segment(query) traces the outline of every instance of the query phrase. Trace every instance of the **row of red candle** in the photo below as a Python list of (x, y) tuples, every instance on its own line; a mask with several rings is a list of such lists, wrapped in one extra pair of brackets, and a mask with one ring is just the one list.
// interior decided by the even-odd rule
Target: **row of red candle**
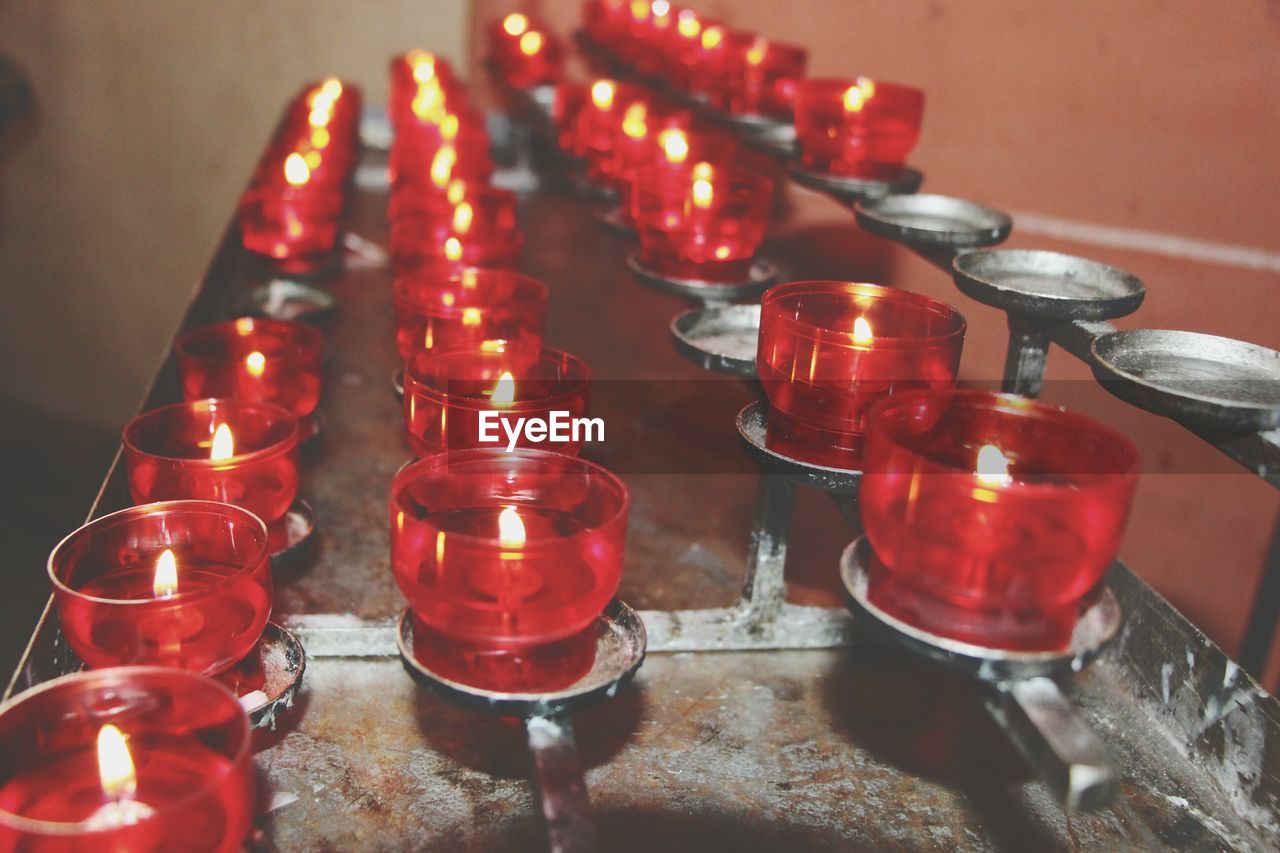
[[(483, 419), (493, 417), (510, 427), (518, 418), (547, 420), (554, 411), (571, 418), (587, 414), (591, 372), (581, 359), (541, 344), (549, 289), (542, 282), (514, 271), (520, 242), (514, 194), (483, 185), (486, 175), (473, 173), (461, 180), (435, 160), (426, 180), (406, 180), (398, 169), (390, 203), (397, 352), (405, 363), (403, 414), (410, 445), (422, 458), (396, 476), (391, 495), (392, 557), (395, 576), (414, 613), (415, 656), (444, 676), (494, 689), (548, 689), (574, 680), (592, 665), (595, 647), (591, 625), (618, 587), (627, 509), (626, 486), (598, 466), (576, 459), (581, 439), (540, 441), (522, 432), (514, 441), (506, 428), (488, 430), (500, 443), (482, 441)], [(556, 46), (523, 16), (511, 16), (493, 36), (495, 63), (507, 73), (530, 73), (529, 82), (542, 81), (539, 63), (554, 64)], [(446, 144), (425, 150), (433, 158), (454, 157)], [(452, 90), (450, 104), (462, 103), (460, 91)]]
[(736, 30), (663, 0), (587, 0), (583, 7), (583, 27), (591, 41), (641, 78), (660, 80), (665, 86), (721, 113), (745, 119), (761, 118), (785, 121), (794, 118), (801, 163), (816, 171), (835, 175), (879, 179), (898, 172), (917, 143), (923, 116), (924, 95), (918, 88), (860, 77), (836, 79), (806, 78), (807, 53), (802, 47), (772, 40), (752, 32)]
[(306, 87), (289, 106), (239, 203), (240, 234), (245, 249), (291, 268), (306, 268), (332, 252), (337, 245), (340, 219), (345, 206), (347, 188), (358, 156), (359, 91), (333, 77)]
[(495, 71), (502, 81), (513, 88), (525, 90), (559, 82), (564, 75), (564, 48), (558, 36), (525, 14), (516, 12), (490, 24), (488, 32), (489, 57)]

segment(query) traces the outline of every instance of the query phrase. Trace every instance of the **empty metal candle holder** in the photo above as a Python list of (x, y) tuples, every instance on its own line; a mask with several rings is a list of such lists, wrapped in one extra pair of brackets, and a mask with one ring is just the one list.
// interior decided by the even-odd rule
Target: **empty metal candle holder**
[(396, 644), (406, 668), (415, 680), (457, 705), (495, 715), (517, 717), (523, 719), (534, 764), (536, 790), (552, 851), (593, 851), (599, 848), (597, 834), (574, 738), (570, 714), (595, 702), (614, 697), (623, 684), (630, 680), (643, 662), (647, 646), (646, 625), (632, 609), (615, 598), (596, 621), (597, 646), (593, 666), (588, 673), (570, 686), (544, 693), (507, 693), (470, 686), (449, 678), (425, 666), (414, 655), (412, 614), (407, 608), (400, 616), (396, 630)]
[(868, 597), (868, 569), (873, 556), (867, 537), (860, 537), (848, 546), (841, 558), (840, 571), (850, 609), (858, 616), (857, 624), (881, 639), (974, 678), (988, 688), (984, 700), (985, 707), (1042, 781), (1054, 791), (1069, 812), (1106, 807), (1118, 789), (1118, 775), (1106, 748), (1062, 692), (1054, 678), (1079, 673), (1118, 634), (1123, 618), (1117, 599), (1106, 586), (1080, 616), (1068, 648), (1062, 651), (1028, 652), (993, 649), (943, 637), (908, 624), (877, 607)]
[(289, 568), (304, 560), (315, 544), (316, 516), (314, 509), (307, 500), (296, 498), (282, 517), (268, 525), (268, 538), (272, 568), (277, 570)]
[(718, 306), (727, 305), (737, 300), (758, 296), (778, 281), (780, 274), (779, 269), (769, 261), (759, 258), (753, 259), (747, 280), (736, 282), (721, 282), (696, 279), (671, 277), (647, 268), (639, 261), (637, 252), (633, 252), (627, 256), (627, 266), (640, 283), (652, 289), (671, 294), (705, 306)]
[(275, 728), (278, 717), (291, 707), (302, 682), (306, 664), (306, 653), (297, 637), (276, 623), (269, 621), (255, 652), (260, 658), (264, 681), (261, 689), (240, 698), (254, 728)]
[(760, 310), (758, 303), (687, 309), (674, 317), (669, 328), (676, 351), (698, 366), (711, 371), (736, 376), (752, 378), (757, 377), (756, 358), (759, 336)]
[(333, 312), (336, 304), (333, 295), (301, 282), (287, 279), (274, 279), (268, 283), (254, 288), (234, 303), (231, 312), (232, 316), (248, 315), (268, 317), (276, 319), (314, 322)]
[(881, 198), (890, 195), (915, 193), (923, 182), (923, 172), (904, 166), (895, 177), (886, 179), (864, 178), (834, 175), (814, 171), (792, 163), (789, 168), (790, 175), (797, 183), (825, 194), (846, 205), (852, 205), (862, 200)]
[(857, 221), (866, 231), (902, 244), (930, 262), (951, 273), (960, 290), (976, 300), (1006, 312), (1010, 330), (1002, 390), (1036, 398), (1042, 389), (1046, 355), (1052, 329), (1065, 323), (1101, 321), (1130, 314), (1141, 304), (1145, 291), (1141, 281), (1127, 272), (1090, 260), (1043, 250), (989, 250), (1008, 237), (1013, 220), (1001, 211), (966, 200), (934, 195), (888, 197), (863, 201), (854, 208)]

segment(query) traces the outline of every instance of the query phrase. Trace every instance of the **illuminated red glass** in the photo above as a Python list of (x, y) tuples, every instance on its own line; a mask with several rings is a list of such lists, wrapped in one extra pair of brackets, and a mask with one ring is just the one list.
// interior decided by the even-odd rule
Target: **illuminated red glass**
[(609, 154), (599, 165), (604, 182), (616, 188), (633, 179), (634, 171), (665, 159), (662, 141), (671, 138), (667, 131), (682, 130), (686, 145), (677, 150), (683, 151), (682, 160), (691, 155), (688, 130), (693, 124), (692, 114), (687, 110), (664, 105), (650, 106), (638, 102), (639, 106), (634, 108), (630, 116), (623, 119), (620, 133), (616, 138)]
[(417, 273), (397, 277), (394, 286), (397, 349), (402, 360), (407, 361), (422, 350), (457, 348), (479, 349), (486, 340), (536, 346), (541, 344), (548, 291), (546, 285), (535, 279), (505, 270), (467, 268), (459, 271), (425, 269)]
[[(95, 519), (68, 536), (50, 554), (48, 566), (63, 631), (72, 650), (91, 668), (137, 664), (165, 665), (210, 675), (221, 673), (248, 656), (262, 635), (271, 611), (272, 585), (266, 525), (243, 508), (205, 501), (171, 501), (133, 507)], [(172, 558), (172, 585), (166, 585), (161, 567), (166, 550)]]
[[(229, 853), (243, 849), (254, 812), (254, 776), (248, 720), (235, 697), (214, 681), (191, 673), (159, 667), (123, 667), (72, 674), (27, 690), (0, 708), (0, 750), (6, 758), (0, 773), (0, 849), (41, 853), (178, 850)], [(133, 791), (106, 794), (97, 751), (103, 727), (112, 725), (123, 735), (135, 774)]]
[(493, 21), (488, 28), (489, 56), (503, 81), (508, 85), (521, 89), (554, 82), (562, 76), (564, 63), (563, 48), (558, 37), (541, 25), (520, 13), (511, 13), (501, 19)]
[(866, 417), (872, 405), (887, 396), (907, 389), (948, 387), (955, 382), (966, 326), (960, 314), (948, 305), (914, 293), (870, 284), (832, 281), (798, 281), (772, 287), (762, 298), (757, 368), (769, 405), (766, 439), (768, 447), (793, 458), (837, 468), (859, 470), (867, 426)]
[(406, 467), (393, 480), (390, 503), (392, 563), (396, 580), (419, 622), (435, 634), (433, 645), (444, 645), (459, 668), (471, 670), (462, 680), (503, 688), (515, 681), (527, 684), (535, 674), (552, 683), (573, 677), (562, 669), (533, 673), (541, 649), (562, 666), (576, 670), (582, 657), (555, 646), (587, 632), (613, 596), (619, 584), (629, 501), (626, 486), (606, 469), (575, 457), (541, 451), (467, 450), (432, 455)]
[(798, 83), (804, 76), (808, 55), (804, 47), (769, 40), (750, 32), (730, 32), (725, 35), (725, 46), (715, 60), (714, 79), (708, 90), (711, 106), (733, 115), (763, 116), (781, 119), (790, 118)]
[(573, 121), (572, 153), (596, 164), (608, 156), (616, 136), (621, 132), (621, 124), (626, 107), (637, 102), (648, 104), (654, 95), (643, 87), (607, 79), (597, 79), (588, 87), (587, 95), (578, 109)]
[(1079, 415), (1011, 395), (953, 390), (897, 394), (871, 413), (861, 494), (863, 522), (876, 554), (868, 593), (874, 603), (902, 619), (939, 634), (988, 647), (1028, 650), (1062, 649), (1069, 643), (1082, 599), (1097, 585), (1116, 554), (1138, 477), (1139, 455), (1133, 443), (1119, 433)]
[(390, 242), (393, 269), (397, 277), (425, 268), (446, 266), (508, 269), (517, 266), (524, 238), (519, 229), (473, 224), (464, 232), (460, 230), (457, 212), (452, 215), (415, 214), (399, 217), (392, 223)]
[[(419, 353), (407, 362), (405, 373), (404, 420), (411, 445), (420, 456), (447, 450), (509, 446), (508, 435), (501, 426), (488, 432), (499, 441), (481, 442), (480, 413), (494, 412), (515, 431), (519, 418), (550, 418), (552, 412), (563, 412), (568, 419), (586, 416), (591, 375), (585, 362), (563, 351), (529, 346), (505, 346), (498, 350), (433, 350)], [(570, 436), (564, 441), (531, 441), (522, 434), (515, 446), (577, 455), (582, 446), (582, 435)]]
[(243, 317), (190, 330), (179, 337), (175, 345), (184, 398), (194, 400), (219, 397), (270, 402), (287, 409), (300, 418), (310, 415), (320, 400), (323, 338), (319, 330), (303, 323), (293, 321)]
[(639, 258), (646, 268), (673, 277), (729, 282), (747, 280), (755, 253), (765, 236), (773, 199), (773, 183), (766, 175), (729, 163), (704, 161), (676, 167), (662, 165), (640, 170), (633, 185), (632, 212), (639, 240)]
[(458, 216), (457, 208), (463, 201), (471, 205), (473, 214), (478, 213), (480, 220), (490, 220), (492, 231), (508, 231), (517, 228), (518, 196), (513, 192), (472, 180), (452, 179), (444, 190), (434, 187), (406, 186), (392, 192), (388, 208), (388, 219), (394, 221), (404, 216), (419, 214), (432, 214), (453, 218)]
[(345, 202), (341, 191), (317, 188), (293, 188), (267, 187), (246, 193), (239, 206), (238, 217), (243, 247), (247, 250), (266, 257), (284, 260), (320, 255), (331, 251), (337, 243), (341, 213)]
[[(300, 431), (298, 418), (287, 410), (270, 403), (230, 399), (196, 400), (164, 406), (140, 414), (125, 426), (122, 439), (129, 491), (135, 503), (187, 499), (220, 501), (245, 508), (270, 523), (282, 517), (296, 496), (298, 485), (298, 450)], [(232, 454), (229, 458), (214, 460), (216, 443), (222, 425), (231, 432)]]
[(816, 171), (837, 175), (873, 178), (887, 178), (897, 174), (918, 142), (923, 115), (924, 92), (918, 88), (862, 78), (852, 79), (805, 79), (798, 84), (795, 101), (795, 124), (802, 165)]
[[(415, 118), (414, 103), (418, 104), (420, 111), (428, 99), (437, 92), (450, 104), (465, 102), (465, 89), (448, 61), (437, 55), (418, 49), (391, 58), (390, 67), (390, 88), (388, 111), (392, 124), (397, 128)], [(432, 90), (426, 98), (420, 98), (424, 88)]]
[(490, 139), (483, 125), (461, 123), (454, 137), (446, 141), (440, 138), (439, 127), (432, 125), (425, 126), (415, 124), (401, 133), (391, 150), (388, 161), (388, 177), (393, 188), (418, 187), (430, 192), (444, 192), (453, 180), (461, 179), (473, 183), (487, 183), (493, 173), (494, 167), (490, 154)]

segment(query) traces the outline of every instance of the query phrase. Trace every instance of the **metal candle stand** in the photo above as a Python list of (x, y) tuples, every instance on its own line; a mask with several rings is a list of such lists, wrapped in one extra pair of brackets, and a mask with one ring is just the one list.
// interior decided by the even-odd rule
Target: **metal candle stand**
[(413, 649), (413, 620), (410, 610), (403, 611), (396, 626), (396, 643), (404, 665), (415, 680), (457, 705), (492, 714), (523, 719), (533, 760), (537, 793), (552, 853), (598, 850), (598, 838), (569, 715), (574, 711), (616, 695), (621, 686), (631, 679), (644, 660), (647, 642), (645, 624), (632, 608), (615, 599), (596, 621), (597, 646), (592, 670), (568, 687), (544, 693), (506, 693), (467, 685), (430, 670), (415, 657)]
[(627, 256), (627, 266), (640, 283), (653, 289), (674, 295), (707, 306), (727, 305), (736, 300), (757, 297), (779, 280), (780, 272), (775, 265), (761, 258), (752, 260), (748, 280), (736, 282), (721, 282), (668, 276), (645, 267), (639, 259), (637, 250)]
[(1097, 809), (1108, 805), (1117, 791), (1118, 775), (1106, 748), (1064, 695), (1053, 678), (1078, 673), (1117, 635), (1124, 618), (1115, 596), (1104, 586), (1091, 604), (1081, 613), (1068, 648), (1060, 652), (1019, 652), (986, 648), (940, 636), (906, 623), (880, 609), (868, 597), (868, 572), (874, 556), (867, 538), (862, 535), (847, 547), (840, 561), (840, 573), (850, 608), (858, 617), (858, 625), (876, 637), (965, 674), (989, 687), (983, 704), (1040, 778), (1054, 791), (1068, 811)]
[(260, 657), (264, 678), (261, 698), (251, 704), (241, 699), (252, 726), (256, 729), (266, 728), (275, 729), (277, 717), (291, 707), (301, 684), (306, 664), (306, 652), (295, 635), (274, 622), (268, 622), (256, 652)]

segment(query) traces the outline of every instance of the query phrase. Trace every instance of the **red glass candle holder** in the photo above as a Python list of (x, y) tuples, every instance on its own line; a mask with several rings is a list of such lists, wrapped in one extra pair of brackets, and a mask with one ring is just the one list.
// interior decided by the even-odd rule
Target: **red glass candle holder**
[(465, 101), (465, 89), (448, 61), (437, 55), (420, 49), (416, 49), (392, 58), (390, 65), (390, 90), (388, 106), (389, 117), (396, 128), (413, 118), (415, 102), (419, 109), (436, 100), (459, 102)]
[(918, 88), (862, 78), (852, 79), (805, 79), (798, 84), (795, 100), (795, 123), (801, 162), (805, 167), (828, 174), (871, 178), (888, 178), (899, 173), (908, 156), (918, 142), (924, 107), (924, 92)]
[[(602, 161), (599, 168), (604, 183), (617, 188), (631, 180), (636, 170), (660, 162), (669, 162), (668, 148), (672, 148), (671, 155), (680, 152), (680, 162), (686, 161), (692, 152), (688, 132), (693, 123), (692, 114), (687, 110), (667, 105), (650, 105), (637, 101), (624, 114), (619, 133), (615, 139), (608, 157)], [(681, 136), (673, 136), (672, 131), (679, 131)], [(683, 146), (677, 145), (680, 140), (685, 141)]]
[(639, 260), (650, 270), (669, 277), (727, 282), (745, 281), (749, 276), (751, 263), (767, 229), (773, 198), (773, 182), (766, 176), (731, 163), (702, 161), (678, 167), (659, 165), (640, 170), (633, 185), (632, 210), (639, 241)]
[(528, 17), (520, 13), (512, 13), (489, 25), (489, 45), (490, 57), (504, 82), (512, 87), (523, 89), (554, 82), (563, 75), (564, 65), (563, 48), (558, 38), (543, 26), (531, 22)]
[(925, 296), (870, 284), (830, 281), (800, 281), (779, 285), (766, 292), (761, 302), (760, 337), (757, 358), (758, 373), (769, 402), (766, 438), (767, 446), (787, 456), (830, 467), (858, 470), (865, 439), (867, 414), (872, 405), (888, 395), (913, 388), (943, 388), (955, 383), (966, 323), (954, 308)]
[[(544, 687), (581, 677), (583, 657), (572, 652), (615, 593), (619, 583), (629, 501), (626, 485), (605, 469), (575, 457), (541, 451), (468, 450), (431, 455), (404, 468), (393, 481), (390, 503), (393, 571), (418, 623), (429, 631), (437, 657), (448, 657), (470, 674), (462, 680), (505, 688), (516, 682)], [(538, 671), (539, 651), (573, 671)]]
[(250, 252), (273, 259), (284, 260), (311, 257), (331, 252), (337, 243), (344, 198), (340, 191), (318, 188), (295, 188), (265, 187), (246, 192), (239, 206), (238, 217), (243, 247)]
[(236, 506), (206, 501), (170, 501), (133, 507), (95, 519), (66, 537), (52, 552), (47, 565), (63, 630), (70, 648), (91, 668), (137, 664), (165, 665), (209, 675), (221, 673), (249, 655), (261, 637), (271, 612), (272, 586), (266, 525), (256, 516)]
[[(591, 376), (586, 362), (559, 350), (526, 346), (504, 346), (500, 349), (419, 352), (405, 365), (404, 420), (410, 442), (419, 455), (473, 448), (511, 448), (510, 433), (518, 436), (514, 446), (577, 455), (584, 437), (572, 428), (571, 419), (586, 416)], [(541, 418), (555, 429), (563, 429), (564, 437), (551, 433), (536, 440), (518, 429), (520, 419)], [(490, 423), (483, 432), (490, 440), (482, 441), (482, 416)], [(508, 426), (494, 425), (494, 416)], [(557, 428), (553, 415), (565, 423)]]
[(391, 185), (396, 190), (406, 187), (416, 187), (426, 191), (444, 192), (452, 181), (460, 179), (475, 183), (487, 183), (495, 168), (490, 155), (490, 139), (485, 127), (466, 123), (449, 129), (450, 137), (444, 140), (440, 126), (412, 125), (403, 130), (391, 150), (388, 161), (388, 172)]
[(647, 103), (652, 97), (651, 93), (643, 87), (602, 78), (592, 82), (587, 91), (587, 95), (574, 117), (574, 126), (572, 151), (576, 156), (598, 161), (608, 156), (615, 137), (620, 131), (623, 112), (627, 106), (638, 101)]
[(458, 234), (452, 228), (452, 221), (446, 224), (420, 216), (409, 216), (393, 223), (393, 231), (397, 231), (396, 246), (392, 251), (392, 267), (396, 277), (410, 276), (420, 271), (438, 271), (444, 269), (456, 272), (466, 268), (480, 268), (502, 270), (514, 269), (518, 264), (524, 240), (523, 233), (518, 230), (485, 234)]
[[(413, 201), (401, 201), (391, 223), (389, 247), (393, 256), (404, 258), (424, 257), (435, 259), (447, 254), (446, 243), (452, 238), (457, 241), (458, 260), (467, 263), (467, 250), (495, 265), (506, 265), (515, 263), (520, 241), (516, 214), (517, 200), (513, 193), (498, 189), (480, 190), (474, 189), (460, 193), (448, 193), (442, 198), (434, 194), (398, 192), (397, 196), (411, 196)], [(404, 208), (411, 203), (418, 208), (411, 213)]]
[[(388, 218), (392, 221), (408, 216), (427, 214), (465, 221), (473, 228), (478, 221), (489, 231), (510, 231), (517, 228), (518, 197), (514, 192), (478, 182), (454, 178), (442, 191), (434, 187), (406, 186), (392, 192), (388, 208)], [(458, 213), (458, 207), (465, 202), (470, 208), (465, 214)]]
[(720, 52), (713, 70), (714, 80), (709, 90), (711, 105), (734, 116), (762, 116), (786, 120), (791, 116), (798, 83), (804, 76), (808, 58), (807, 50), (800, 46), (769, 40), (750, 32), (731, 32), (726, 35), (724, 49)]
[(315, 410), (320, 398), (323, 337), (317, 328), (296, 321), (243, 317), (233, 320), (192, 329), (178, 338), (175, 347), (184, 397), (189, 400), (213, 398), (230, 398), (270, 402), (287, 409), (300, 418), (305, 418)]
[(435, 349), (481, 349), (486, 341), (537, 346), (541, 344), (548, 289), (541, 281), (506, 270), (465, 268), (459, 271), (425, 269), (416, 273), (397, 277), (394, 284), (397, 347), (402, 361), (407, 361), (420, 351)]
[(252, 823), (255, 787), (248, 719), (236, 698), (221, 685), (196, 674), (159, 667), (121, 667), (69, 675), (30, 689), (0, 707), (0, 750), (6, 758), (0, 774), (0, 849), (30, 851), (108, 850), (113, 851), (173, 850), (230, 852), (241, 850)]
[(296, 496), (298, 485), (298, 448), (301, 433), (298, 418), (285, 409), (271, 403), (231, 399), (194, 400), (160, 407), (140, 414), (124, 426), (123, 447), (129, 491), (135, 503), (188, 499), (218, 501), (244, 507), (270, 524), (283, 516)]
[(986, 647), (1027, 650), (1063, 649), (1068, 645), (1084, 597), (1097, 585), (1116, 554), (1138, 477), (1139, 451), (1125, 436), (1079, 415), (1015, 396), (954, 390), (899, 394), (877, 406), (871, 415), (861, 499), (863, 519), (877, 558), (871, 568), (869, 595), (874, 603), (905, 621), (943, 635)]

